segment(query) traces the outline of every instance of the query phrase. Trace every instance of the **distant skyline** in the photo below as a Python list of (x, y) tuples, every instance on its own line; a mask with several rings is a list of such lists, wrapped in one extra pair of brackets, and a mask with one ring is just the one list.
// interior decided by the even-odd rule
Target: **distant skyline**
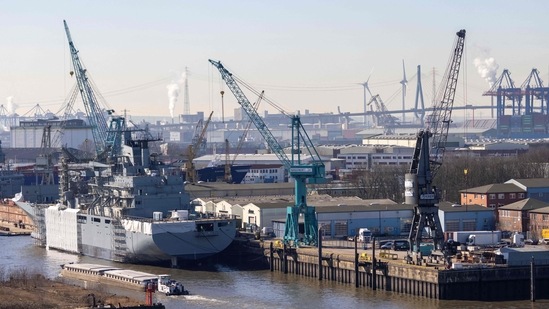
[[(532, 69), (537, 67), (546, 87), (549, 79), (549, 21), (545, 16), (549, 9), (548, 1), (530, 1), (519, 4), (515, 1), (293, 1), (263, 2), (259, 1), (1, 1), (0, 22), (3, 46), (0, 50), (0, 104), (23, 115), (37, 105), (56, 113), (76, 81), (68, 73), (73, 69), (62, 21), (67, 20), (74, 43), (91, 77), (110, 108), (123, 115), (125, 109), (132, 116), (164, 116), (168, 121), (171, 110), (175, 116), (183, 113), (185, 66), (188, 70), (190, 113), (214, 111), (214, 118), (221, 119), (221, 90), (225, 90), (224, 101), (225, 118), (230, 118), (238, 104), (208, 59), (219, 60), (233, 73), (282, 107), (285, 111), (338, 112), (363, 112), (363, 83), (369, 78), (369, 86), (373, 94), (380, 94), (389, 109), (401, 109), (402, 60), (406, 64), (407, 85), (406, 108), (413, 108), (416, 91), (416, 67), (421, 64), (425, 106), (431, 106), (434, 68), (437, 88), (440, 83), (450, 55), (456, 31), (467, 29), (466, 46), (455, 105), (490, 105), (490, 98), (481, 96), (490, 87), (489, 81), (508, 68), (517, 86), (522, 84)], [(263, 102), (259, 110), (277, 113), (276, 109)], [(254, 102), (257, 98), (248, 93), (249, 101)], [(84, 110), (79, 99), (77, 108)]]

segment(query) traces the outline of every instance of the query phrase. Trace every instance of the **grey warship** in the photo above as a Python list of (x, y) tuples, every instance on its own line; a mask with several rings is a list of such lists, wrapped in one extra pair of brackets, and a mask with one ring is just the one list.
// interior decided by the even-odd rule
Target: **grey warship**
[(60, 177), (60, 203), (46, 207), (32, 204), (20, 200), (15, 202), (35, 219), (37, 227), (35, 234), (46, 247), (114, 261), (137, 263), (157, 263), (168, 262), (175, 266), (183, 260), (199, 260), (216, 254), (228, 247), (236, 236), (236, 221), (231, 218), (210, 217), (205, 214), (195, 212), (189, 196), (185, 189), (184, 177), (180, 168), (163, 164), (149, 149), (150, 138), (136, 138), (136, 131), (126, 130), (121, 133), (118, 155), (112, 157), (113, 164), (103, 164), (93, 163), (96, 176), (88, 185), (88, 194), (78, 195), (68, 186), (70, 175), (67, 167), (63, 165)]

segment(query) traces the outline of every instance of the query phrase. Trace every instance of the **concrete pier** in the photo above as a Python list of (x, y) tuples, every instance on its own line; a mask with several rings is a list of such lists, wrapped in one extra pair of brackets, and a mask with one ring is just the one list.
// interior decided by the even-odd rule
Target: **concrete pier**
[[(398, 255), (393, 253), (381, 252), (376, 257), (376, 263), (374, 268), (372, 255), (363, 250), (359, 253), (357, 274), (356, 269), (354, 249), (336, 249), (324, 247), (319, 258), (318, 248), (280, 248), (276, 243), (272, 247), (270, 242), (266, 241), (258, 244), (263, 249), (264, 255), (270, 265), (271, 270), (285, 273), (289, 275), (319, 278), (319, 280), (329, 280), (361, 288), (378, 289), (433, 299), (446, 300), (470, 300), (487, 301), (528, 300), (531, 296), (531, 266), (509, 267), (505, 265), (483, 264), (479, 263), (475, 264), (465, 265), (463, 269), (445, 269), (443, 264), (429, 263), (424, 263), (420, 266), (406, 263), (402, 253)], [(534, 286), (537, 299), (549, 299), (549, 290), (542, 288), (549, 284), (549, 265), (539, 265), (534, 267)]]

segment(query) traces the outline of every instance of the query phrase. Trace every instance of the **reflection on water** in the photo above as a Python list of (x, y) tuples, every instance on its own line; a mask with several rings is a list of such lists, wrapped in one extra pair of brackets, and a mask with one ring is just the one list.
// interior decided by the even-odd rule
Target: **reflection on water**
[[(157, 302), (163, 302), (169, 309), (182, 308), (313, 308), (354, 308), (411, 309), (420, 308), (424, 309), (453, 308), (457, 309), (498, 308), (549, 308), (549, 301), (541, 300), (532, 304), (528, 301), (490, 303), (455, 301), (439, 301), (382, 291), (375, 291), (323, 280), (279, 273), (266, 270), (254, 271), (238, 271), (222, 265), (216, 265), (216, 271), (206, 270), (183, 270), (140, 265), (123, 264), (65, 253), (34, 246), (33, 241), (30, 237), (0, 237), (0, 257), (2, 267), (6, 269), (18, 269), (22, 268), (39, 271), (51, 279), (58, 276), (61, 264), (73, 262), (96, 263), (158, 274), (165, 273), (171, 274), (173, 278), (182, 282), (192, 295), (184, 296), (167, 296), (157, 293), (155, 297)], [(105, 287), (109, 292), (133, 297), (145, 300), (145, 294), (137, 291)]]

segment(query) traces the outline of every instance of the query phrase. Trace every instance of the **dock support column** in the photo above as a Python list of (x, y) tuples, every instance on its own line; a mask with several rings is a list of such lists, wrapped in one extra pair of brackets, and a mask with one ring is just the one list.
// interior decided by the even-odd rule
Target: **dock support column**
[(375, 237), (373, 237), (372, 240), (372, 290), (374, 290), (374, 292), (377, 288), (377, 279), (376, 272), (377, 272), (376, 268), (377, 261), (375, 253), (376, 243)]
[(321, 230), (322, 226), (319, 226), (318, 231), (318, 277), (319, 281), (321, 281), (323, 276), (322, 261), (323, 261), (322, 256), (322, 237)]
[(532, 257), (532, 259), (530, 267), (530, 284), (531, 298), (531, 302), (535, 302), (535, 297), (536, 299), (535, 292), (535, 274), (534, 270), (535, 266), (534, 261), (534, 257)]
[(270, 271), (273, 272), (274, 270), (274, 249), (273, 242), (271, 242), (270, 245)]
[(283, 249), (283, 262), (284, 274), (286, 274), (288, 273), (288, 269), (287, 252), (287, 246), (288, 245), (284, 244)]
[(358, 266), (359, 258), (357, 244), (358, 238), (355, 234), (354, 240), (355, 252), (354, 268), (355, 274), (355, 287), (358, 288), (359, 286), (359, 268)]

